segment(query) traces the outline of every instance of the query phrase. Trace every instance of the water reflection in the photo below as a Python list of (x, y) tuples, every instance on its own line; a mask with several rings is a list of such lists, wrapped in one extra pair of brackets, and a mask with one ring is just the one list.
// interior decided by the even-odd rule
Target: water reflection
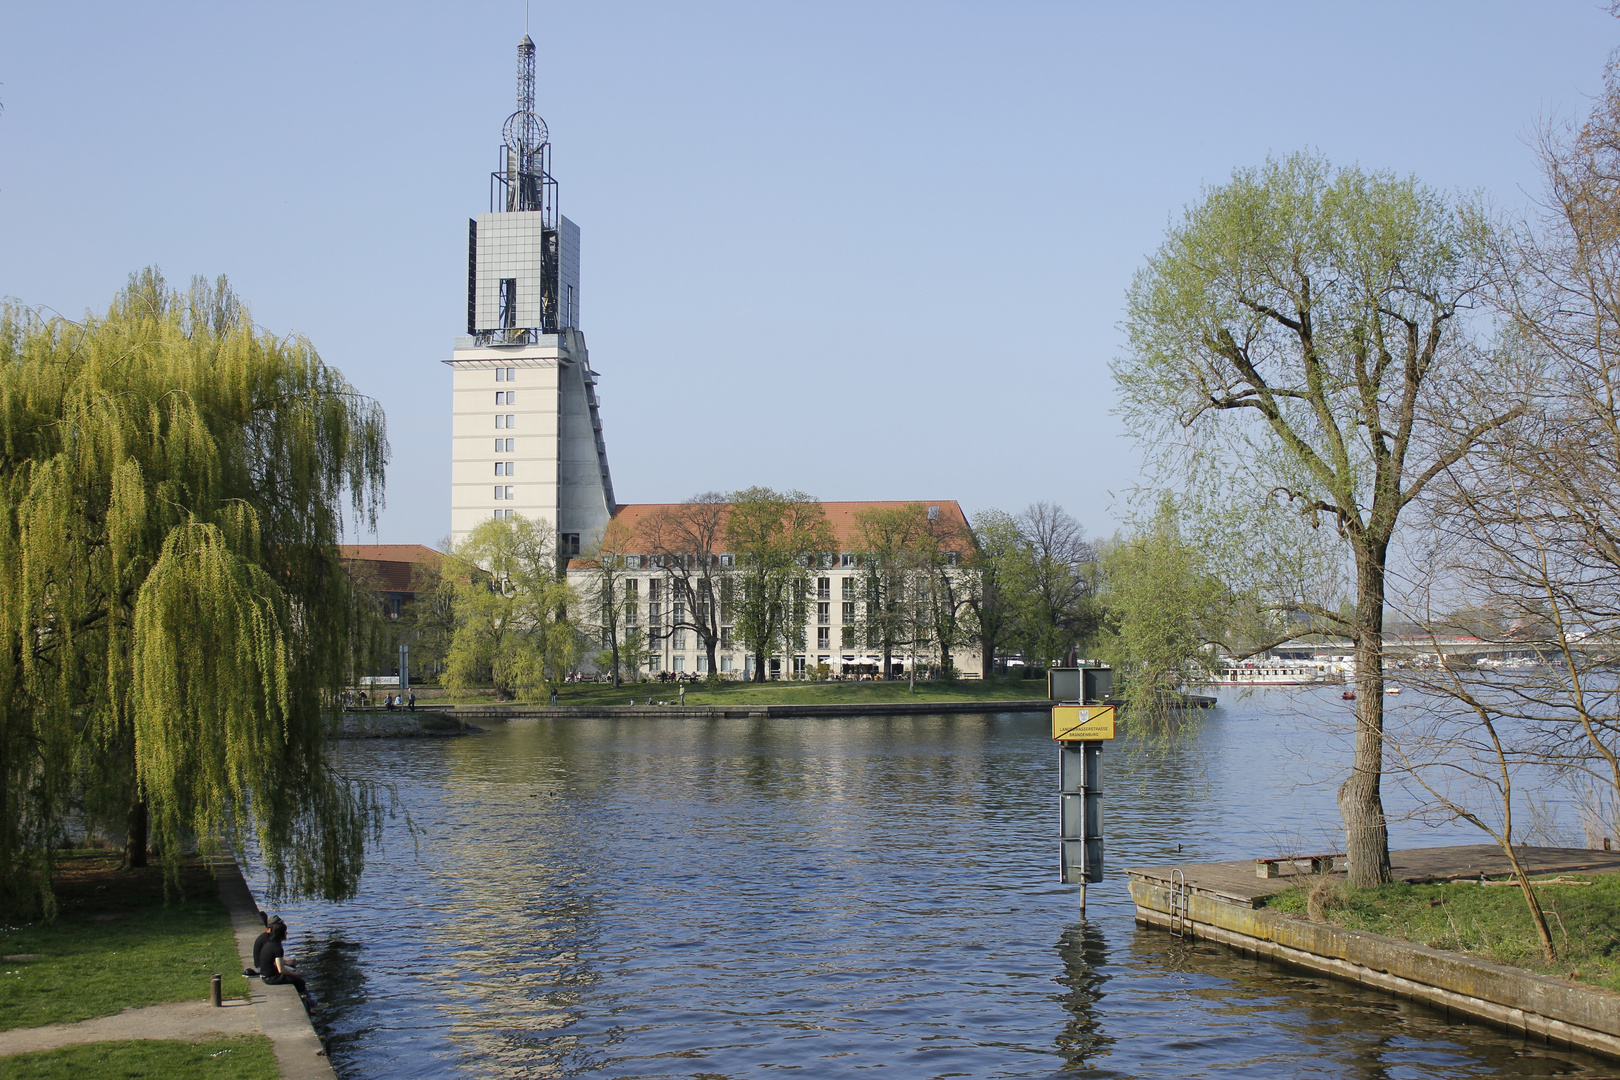
[(796, 1066), (817, 1075), (1149, 1077), (1595, 1075), (1606, 1070), (1584, 1055), (1554, 1053), (1369, 991), (1297, 975), (1205, 943), (1186, 944), (1135, 926), (1121, 871), (1126, 865), (1236, 857), (1265, 847), (1269, 830), (1331, 814), (1332, 789), (1295, 784), (1298, 763), (1327, 752), (1293, 712), (1259, 695), (1209, 714), (1197, 748), (1158, 759), (1108, 759), (1108, 880), (1093, 888), (1082, 920), (1075, 890), (1055, 884), (1055, 757), (1042, 718), (1006, 715), (802, 720), (517, 722), (472, 739), (343, 744), (350, 766), (395, 783), (425, 835), (417, 847), (396, 827), (355, 902), (293, 910), (294, 942), (314, 971), (333, 1060), (343, 1077), (610, 1076), (744, 1077)]

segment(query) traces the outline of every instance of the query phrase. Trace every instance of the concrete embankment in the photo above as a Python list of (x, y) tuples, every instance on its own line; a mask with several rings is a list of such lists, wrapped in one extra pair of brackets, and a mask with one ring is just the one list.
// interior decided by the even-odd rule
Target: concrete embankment
[[(1365, 932), (1352, 930), (1264, 909), (1265, 898), (1294, 884), (1287, 878), (1258, 879), (1253, 861), (1129, 869), (1129, 886), (1139, 922), (1167, 929), (1182, 925), (1188, 934), (1229, 945), (1244, 952), (1376, 988), (1499, 1025), (1512, 1031), (1620, 1058), (1620, 993)], [(1499, 849), (1482, 845), (1391, 852), (1395, 879), (1415, 883), (1465, 879), (1504, 873)], [(1558, 848), (1530, 848), (1521, 856), (1529, 873), (1620, 872), (1620, 853)]]
[[(291, 985), (268, 985), (257, 979), (249, 979), (252, 1005), (260, 1031), (272, 1040), (281, 1080), (338, 1080), (327, 1058), (325, 1049), (295, 988)], [(229, 912), (243, 968), (253, 965), (252, 943), (264, 928), (257, 904), (234, 859), (224, 857), (215, 866), (221, 900)]]
[(454, 719), (478, 722), (528, 718), (675, 718), (698, 719), (767, 719), (787, 717), (917, 715), (963, 713), (1048, 712), (1053, 704), (1048, 699), (1035, 700), (928, 702), (906, 702), (752, 705), (681, 705), (669, 704), (606, 706), (529, 705), (517, 706), (458, 706), (443, 715)]

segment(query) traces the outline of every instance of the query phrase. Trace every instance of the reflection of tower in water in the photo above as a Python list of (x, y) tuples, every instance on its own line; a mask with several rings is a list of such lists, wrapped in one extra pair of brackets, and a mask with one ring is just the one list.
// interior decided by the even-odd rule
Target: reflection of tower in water
[(1070, 925), (1061, 935), (1055, 947), (1063, 964), (1063, 973), (1054, 980), (1067, 991), (1057, 999), (1070, 1017), (1055, 1039), (1057, 1052), (1073, 1066), (1083, 1066), (1105, 1053), (1117, 1040), (1106, 1034), (1097, 1007), (1104, 995), (1103, 988), (1109, 977), (1102, 971), (1107, 961), (1104, 936), (1099, 926), (1089, 922)]

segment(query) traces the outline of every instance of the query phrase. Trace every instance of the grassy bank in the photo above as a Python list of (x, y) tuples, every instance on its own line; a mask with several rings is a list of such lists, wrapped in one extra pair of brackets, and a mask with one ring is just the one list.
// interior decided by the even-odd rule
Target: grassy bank
[(1371, 889), (1351, 889), (1341, 881), (1319, 878), (1270, 898), (1269, 908), (1316, 918), (1347, 928), (1362, 930), (1620, 991), (1620, 875), (1565, 875), (1565, 880), (1589, 881), (1582, 886), (1532, 882), (1552, 930), (1559, 960), (1548, 966), (1520, 889), (1506, 884), (1451, 883), (1432, 885), (1393, 884)]
[(207, 998), (211, 974), (222, 973), (226, 997), (245, 997), (248, 990), (226, 908), (219, 902), (215, 881), (207, 868), (194, 860), (183, 869), (180, 896), (172, 892), (165, 904), (161, 867), (123, 870), (113, 852), (64, 852), (53, 880), (59, 911), (56, 920), (0, 929), (0, 1029), (68, 1023), (159, 1003)]
[(170, 1040), (125, 1040), (85, 1044), (54, 1050), (0, 1057), (0, 1076), (22, 1080), (219, 1080), (276, 1080), (279, 1073), (270, 1039), (258, 1034), (193, 1042)]
[[(866, 703), (948, 701), (983, 701), (989, 704), (999, 701), (1043, 699), (1046, 695), (1045, 680), (982, 681), (968, 680), (949, 682), (917, 682), (915, 694), (909, 691), (907, 682), (768, 682), (763, 684), (723, 682), (712, 688), (703, 683), (685, 684), (687, 705), (861, 704)], [(621, 687), (592, 683), (563, 686), (559, 694), (559, 705), (582, 706), (629, 705), (632, 697), (641, 705), (651, 696), (656, 701), (678, 702), (681, 684), (652, 682), (626, 683)], [(418, 690), (419, 704), (450, 703), (469, 705), (498, 705), (492, 693), (457, 694)], [(545, 698), (517, 703), (545, 704)]]

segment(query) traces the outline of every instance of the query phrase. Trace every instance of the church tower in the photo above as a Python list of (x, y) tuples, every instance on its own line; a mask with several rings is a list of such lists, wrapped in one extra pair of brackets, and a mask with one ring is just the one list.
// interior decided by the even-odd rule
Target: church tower
[(615, 508), (593, 373), (580, 327), (579, 228), (559, 213), (547, 126), (534, 111), (536, 48), (527, 34), (518, 46), (518, 109), (505, 121), (499, 166), (490, 176), (490, 210), (468, 221), (467, 335), (456, 339), (451, 360), (453, 397), (451, 526), (453, 540), (459, 542), (483, 519), (520, 516), (547, 522), (556, 530), (560, 552), (575, 555), (599, 538)]

